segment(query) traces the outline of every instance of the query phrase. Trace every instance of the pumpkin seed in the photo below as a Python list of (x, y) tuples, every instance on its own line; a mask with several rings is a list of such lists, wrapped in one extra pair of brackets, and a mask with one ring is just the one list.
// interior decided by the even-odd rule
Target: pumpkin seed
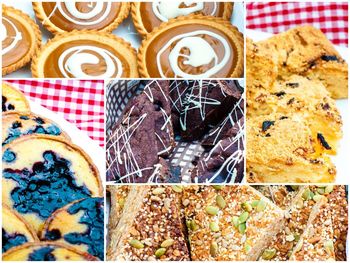
[(325, 193), (328, 194), (332, 192), (334, 187), (333, 185), (327, 185), (325, 188)]
[(334, 250), (333, 240), (332, 242), (332, 240), (328, 240), (324, 242), (324, 245), (325, 249), (330, 256), (333, 252)]
[(291, 185), (291, 188), (295, 191), (297, 191), (299, 188), (299, 186), (297, 185)]
[(217, 243), (213, 241), (210, 245), (210, 254), (212, 257), (216, 257), (216, 256), (218, 253), (218, 245)]
[(325, 194), (325, 188), (323, 187), (318, 187), (317, 190), (317, 192), (321, 195)]
[(221, 190), (223, 187), (223, 185), (213, 185), (212, 187), (216, 190)]
[(316, 202), (317, 202), (323, 198), (325, 197), (319, 194), (317, 194), (313, 196), (313, 200)]
[(215, 222), (210, 222), (209, 226), (211, 230), (211, 231), (216, 232), (220, 231), (219, 225)]
[(182, 186), (177, 185), (173, 185), (171, 186), (173, 190), (174, 191), (178, 193), (181, 193), (183, 189)]
[(265, 249), (262, 255), (262, 258), (265, 260), (271, 260), (276, 254), (276, 249), (274, 248), (272, 249)]
[(264, 211), (267, 205), (265, 201), (261, 199), (258, 204), (256, 208), (257, 211), (260, 212)]
[(156, 250), (155, 255), (158, 259), (159, 258), (165, 254), (166, 250), (166, 248), (160, 248)]
[(309, 188), (306, 188), (303, 193), (302, 196), (303, 200), (307, 200), (305, 201), (312, 199), (311, 192)]
[(300, 234), (299, 233), (295, 233), (294, 235), (294, 239), (297, 243), (300, 239)]
[(144, 248), (144, 244), (142, 243), (138, 240), (134, 239), (133, 239), (129, 241), (129, 244), (133, 247), (139, 249)]
[(216, 200), (217, 205), (222, 209), (224, 209), (226, 205), (226, 203), (224, 199), (221, 195), (217, 195)]
[(172, 245), (173, 245), (174, 241), (174, 240), (170, 238), (165, 240), (161, 243), (161, 247), (163, 248), (166, 248)]
[(253, 211), (252, 210), (252, 205), (247, 202), (245, 202), (241, 204), (241, 207), (245, 210), (249, 212)]
[(157, 195), (164, 193), (165, 189), (166, 188), (159, 187), (157, 188), (155, 188), (152, 192), (152, 194)]
[(206, 212), (211, 215), (217, 215), (218, 211), (219, 213), (219, 208), (215, 206), (207, 206), (205, 209)]
[(244, 223), (242, 223), (238, 225), (238, 231), (242, 234), (244, 234), (246, 230), (246, 224)]
[(244, 247), (246, 253), (247, 253), (251, 250), (251, 246), (249, 244), (245, 244)]
[(238, 227), (239, 223), (239, 217), (235, 216), (233, 217), (232, 217), (231, 221), (235, 227)]
[(251, 204), (253, 208), (257, 207), (258, 204), (260, 200), (253, 200), (251, 203)]
[(249, 216), (249, 213), (245, 211), (245, 212), (242, 213), (239, 217), (239, 223), (245, 223), (247, 220)]

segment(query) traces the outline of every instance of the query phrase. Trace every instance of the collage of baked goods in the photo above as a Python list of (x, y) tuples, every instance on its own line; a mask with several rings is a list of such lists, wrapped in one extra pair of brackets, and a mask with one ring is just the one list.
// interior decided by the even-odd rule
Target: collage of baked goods
[(262, 261), (349, 261), (348, 230), (350, 119), (348, 92), (349, 78), (348, 67), (349, 3), (345, 1), (224, 1), (133, 1), (97, 0), (93, 1), (1, 0), (2, 126), (2, 207), (2, 261), (112, 261), (227, 261), (231, 262)]

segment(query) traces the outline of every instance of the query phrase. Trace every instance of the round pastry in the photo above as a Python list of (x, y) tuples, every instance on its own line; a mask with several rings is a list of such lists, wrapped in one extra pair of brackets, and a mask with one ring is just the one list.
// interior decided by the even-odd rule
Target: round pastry
[(175, 18), (181, 16), (193, 14), (201, 14), (205, 16), (209, 16), (220, 17), (226, 20), (230, 20), (232, 14), (233, 8), (233, 3), (223, 2), (209, 2), (191, 1), (189, 5), (186, 4), (186, 2), (176, 1), (156, 1), (152, 2), (133, 2), (131, 10), (133, 22), (137, 30), (141, 35), (145, 35), (151, 32), (155, 28), (159, 26), (162, 22), (166, 22), (170, 19)]
[(64, 32), (68, 32), (74, 30), (80, 30), (85, 29), (103, 31), (109, 32), (118, 27), (119, 24), (128, 16), (130, 8), (130, 4), (126, 2), (81, 2), (70, 1), (66, 2), (33, 2), (33, 6), (36, 16), (47, 29), (53, 33)]
[(97, 261), (98, 259), (87, 253), (82, 252), (74, 248), (60, 243), (52, 242), (31, 242), (11, 249), (4, 253), (2, 257), (2, 261)]
[(8, 144), (15, 139), (25, 135), (36, 134), (45, 134), (65, 137), (69, 139), (68, 135), (65, 134), (57, 124), (47, 119), (31, 113), (13, 112), (8, 112), (2, 115), (2, 145)]
[(22, 92), (21, 92), (15, 88), (3, 82), (2, 85), (2, 112), (13, 111), (19, 111), (23, 112), (30, 111), (30, 108), (29, 103)]
[(41, 233), (41, 240), (58, 241), (73, 246), (82, 251), (84, 251), (103, 260), (104, 258), (104, 242), (100, 242), (104, 237), (104, 200), (101, 196), (100, 198), (88, 198), (79, 200), (69, 204), (62, 208), (55, 211), (48, 219), (45, 224)]
[(199, 15), (191, 15), (170, 20), (151, 32), (142, 42), (138, 55), (138, 60), (139, 70), (141, 77), (162, 78), (210, 78), (243, 77), (244, 58), (243, 37), (236, 27), (232, 26), (228, 21), (218, 18)]
[(72, 144), (68, 141), (56, 136), (44, 135), (29, 135), (15, 140), (3, 147), (2, 168), (3, 168), (2, 189), (2, 199), (5, 204), (17, 211), (38, 233), (46, 219), (56, 210), (73, 201), (92, 196), (103, 196), (103, 191), (98, 171), (96, 167), (88, 156), (77, 146)]
[(41, 34), (38, 26), (30, 17), (19, 10), (2, 5), (2, 48), (1, 52), (2, 58), (2, 75), (5, 75), (14, 71), (26, 65), (32, 58), (38, 49), (41, 43)]
[(137, 63), (136, 58), (136, 52), (129, 43), (118, 37), (112, 34), (102, 32), (85, 30), (79, 31), (76, 30), (69, 33), (64, 33), (58, 34), (44, 46), (33, 60), (32, 67), (32, 76), (38, 78), (130, 78), (138, 77)]
[(5, 205), (2, 206), (2, 254), (8, 250), (13, 247), (21, 245), (27, 242), (39, 241), (39, 239), (34, 231), (27, 222), (25, 222), (21, 216), (17, 213), (9, 208)]

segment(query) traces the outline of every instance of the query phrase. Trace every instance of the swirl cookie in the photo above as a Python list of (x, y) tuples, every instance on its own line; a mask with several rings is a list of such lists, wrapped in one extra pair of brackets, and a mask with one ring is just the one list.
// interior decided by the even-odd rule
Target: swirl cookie
[(39, 28), (30, 17), (19, 10), (2, 5), (2, 48), (1, 52), (2, 60), (2, 76), (15, 71), (28, 63), (39, 48), (41, 41), (41, 34)]
[(7, 205), (3, 205), (2, 208), (2, 254), (8, 250), (13, 247), (21, 245), (28, 242), (40, 241), (36, 234), (34, 230), (30, 227), (28, 223), (24, 221), (20, 215), (6, 206)]
[(71, 32), (58, 34), (44, 46), (33, 60), (31, 69), (33, 77), (40, 78), (129, 78), (138, 77), (137, 63), (136, 58), (136, 52), (129, 43), (114, 35), (102, 32), (85, 30), (79, 31), (75, 30)]
[(72, 1), (70, 2), (33, 2), (33, 7), (36, 15), (43, 25), (45, 27), (53, 33), (66, 32), (74, 30), (80, 30), (85, 29), (92, 30), (105, 31), (109, 32), (116, 28), (129, 14), (130, 4), (126, 2), (78, 2)]
[(28, 102), (23, 93), (11, 86), (5, 83), (2, 83), (2, 112), (13, 111), (18, 111), (25, 112), (30, 110), (29, 102)]
[(31, 243), (27, 243), (21, 246), (16, 247), (6, 252), (3, 256), (3, 261), (94, 261), (99, 260), (88, 253), (84, 253), (69, 246), (63, 244), (52, 242), (33, 242)]
[(102, 242), (104, 235), (104, 210), (103, 206), (104, 198), (85, 198), (71, 203), (60, 209), (56, 210), (46, 222), (41, 233), (41, 239), (46, 240), (62, 242), (73, 246), (82, 251), (85, 251), (92, 255), (97, 257), (103, 261), (104, 255), (104, 247)]
[(45, 134), (65, 137), (69, 139), (68, 135), (65, 134), (58, 125), (49, 120), (33, 114), (29, 113), (10, 112), (3, 115), (2, 120), (2, 145), (7, 144), (19, 137), (32, 134)]
[(243, 38), (241, 33), (227, 21), (219, 18), (207, 17), (200, 15), (192, 15), (192, 16), (173, 19), (163, 24), (147, 36), (143, 41), (139, 50), (138, 56), (139, 72), (142, 77), (161, 78), (207, 78), (242, 77), (244, 62)]
[(145, 35), (151, 32), (154, 28), (159, 27), (161, 23), (169, 21), (169, 19), (176, 18), (180, 16), (195, 14), (201, 14), (205, 16), (209, 16), (220, 17), (228, 21), (231, 17), (233, 8), (233, 3), (215, 2), (211, 2), (191, 1), (188, 5), (187, 2), (175, 1), (155, 1), (153, 2), (133, 2), (131, 10), (133, 22), (137, 30), (140, 34)]
[(102, 196), (103, 193), (98, 171), (90, 159), (81, 149), (67, 141), (56, 136), (42, 135), (32, 135), (20, 138), (8, 144), (3, 148), (2, 199), (4, 203), (15, 210), (39, 232), (47, 218), (56, 210), (73, 201), (92, 196)]

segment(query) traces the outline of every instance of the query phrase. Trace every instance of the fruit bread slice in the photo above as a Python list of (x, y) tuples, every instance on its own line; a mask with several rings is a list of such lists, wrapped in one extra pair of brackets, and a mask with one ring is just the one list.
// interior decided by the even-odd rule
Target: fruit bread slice
[(334, 245), (333, 240), (333, 229), (331, 215), (331, 208), (326, 197), (322, 196), (322, 197), (313, 208), (307, 223), (306, 228), (304, 232), (301, 236), (290, 257), (290, 260), (295, 261), (335, 261)]
[(280, 230), (283, 225), (284, 216), (283, 211), (264, 196), (260, 192), (249, 186), (239, 185), (241, 186), (187, 186), (184, 192), (183, 199), (184, 209), (188, 231), (189, 240), (191, 245), (191, 259), (195, 261), (207, 260), (212, 261), (253, 261), (257, 259), (266, 245), (271, 241), (273, 236)]
[(107, 185), (107, 191), (110, 195), (110, 218), (113, 218), (113, 220), (109, 222), (108, 226), (109, 232), (108, 230), (108, 234), (114, 229), (115, 229), (118, 223), (123, 211), (125, 202), (129, 193), (130, 189), (130, 185)]
[(30, 111), (30, 108), (29, 103), (22, 92), (13, 87), (6, 83), (2, 82), (2, 112), (13, 111), (19, 111), (23, 112)]
[(39, 241), (39, 239), (33, 228), (16, 212), (7, 206), (3, 204), (2, 207), (2, 253), (4, 253), (11, 248), (17, 246), (21, 245), (27, 242), (32, 242)]
[(257, 43), (268, 48), (276, 49), (278, 56), (278, 75), (283, 78), (287, 77), (292, 74), (297, 74), (320, 80), (335, 99), (348, 97), (348, 66), (344, 59), (339, 54), (332, 44), (320, 30), (308, 25), (297, 27), (276, 35), (266, 40)]
[(75, 247), (78, 250), (86, 252), (102, 260), (104, 259), (104, 242), (100, 242), (104, 237), (104, 199), (101, 197), (90, 197), (75, 201), (55, 211), (46, 221), (41, 232), (41, 240), (54, 241)]
[(130, 261), (144, 261), (149, 260), (154, 261), (158, 259), (162, 260), (171, 261), (189, 260), (190, 259), (186, 241), (184, 234), (180, 210), (180, 195), (182, 191), (182, 187), (176, 185), (172, 186), (152, 187), (144, 185), (142, 186), (130, 186), (129, 194), (125, 201), (124, 206), (125, 207), (117, 225), (114, 222), (115, 218), (110, 213), (110, 224), (117, 226), (113, 229), (110, 229), (109, 239), (109, 243), (107, 251), (107, 260), (112, 261), (119, 261), (123, 260)]
[(252, 117), (250, 116), (266, 115), (277, 112), (286, 116), (289, 116), (295, 113), (300, 113), (313, 133), (314, 138), (322, 139), (325, 143), (324, 149), (329, 153), (335, 154), (339, 140), (342, 136), (342, 120), (339, 112), (333, 99), (331, 99), (329, 93), (321, 82), (296, 75), (292, 75), (283, 81), (278, 81), (267, 91), (263, 89), (255, 89), (255, 93), (248, 93), (247, 99), (248, 105), (247, 116)]
[(255, 183), (261, 182), (286, 183), (304, 183), (309, 182), (318, 183), (333, 182), (336, 174), (335, 166), (331, 162), (329, 157), (324, 153), (322, 140), (315, 140), (312, 132), (305, 121), (303, 117), (297, 114), (288, 117), (281, 114), (271, 114), (271, 115), (252, 117), (247, 119), (247, 176), (248, 182)]
[(75, 200), (93, 196), (103, 196), (103, 190), (97, 167), (82, 149), (68, 141), (56, 136), (46, 135), (30, 135), (15, 140), (3, 147), (2, 168), (2, 201), (11, 208), (15, 210), (39, 233), (45, 221), (54, 211)]
[(68, 136), (57, 124), (52, 121), (32, 113), (27, 113), (11, 111), (3, 114), (2, 119), (2, 146), (22, 136), (33, 134), (45, 134), (65, 137), (65, 138), (69, 140)]

